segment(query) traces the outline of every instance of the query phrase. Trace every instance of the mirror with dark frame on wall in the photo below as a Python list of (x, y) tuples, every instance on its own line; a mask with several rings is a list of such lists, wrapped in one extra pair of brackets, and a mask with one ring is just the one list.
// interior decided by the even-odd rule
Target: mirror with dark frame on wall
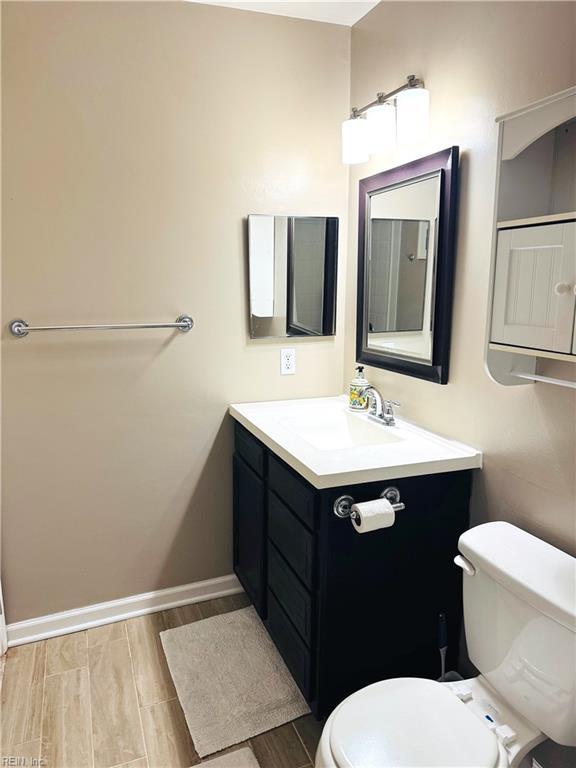
[(458, 163), (458, 146), (445, 150), (361, 180), (359, 184), (357, 347), (357, 362), (444, 384), (448, 382), (448, 374), (453, 285)]
[(335, 334), (338, 243), (338, 217), (250, 215), (248, 219), (249, 273), (249, 326), (251, 339), (307, 336), (326, 336)]

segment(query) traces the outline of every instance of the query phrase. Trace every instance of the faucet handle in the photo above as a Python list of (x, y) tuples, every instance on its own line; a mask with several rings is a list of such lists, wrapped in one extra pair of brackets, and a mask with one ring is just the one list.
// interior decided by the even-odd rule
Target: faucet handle
[(382, 416), (387, 426), (395, 426), (395, 415), (393, 406), (397, 406), (401, 405), (396, 401), (386, 399), (383, 403), (382, 412)]
[(397, 401), (388, 399), (386, 399), (383, 404), (387, 407), (392, 408), (392, 406), (397, 407), (401, 407), (401, 403)]
[(378, 404), (377, 397), (373, 388), (368, 386), (367, 391), (368, 412), (375, 415), (377, 411)]

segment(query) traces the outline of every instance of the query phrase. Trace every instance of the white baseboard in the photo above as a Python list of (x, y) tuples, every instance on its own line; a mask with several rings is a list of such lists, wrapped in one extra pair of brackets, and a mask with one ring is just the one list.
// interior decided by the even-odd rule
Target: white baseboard
[(159, 590), (43, 616), (7, 625), (8, 647), (37, 641), (167, 609), (239, 593), (243, 591), (239, 581), (234, 574), (165, 589)]

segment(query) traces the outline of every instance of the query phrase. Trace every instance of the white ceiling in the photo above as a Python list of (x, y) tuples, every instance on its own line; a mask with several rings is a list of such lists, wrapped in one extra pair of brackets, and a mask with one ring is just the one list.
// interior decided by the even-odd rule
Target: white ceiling
[(341, 2), (334, 0), (317, 0), (310, 2), (303, 0), (286, 0), (282, 2), (254, 2), (250, 0), (187, 0), (191, 2), (200, 2), (206, 4), (218, 5), (245, 10), (293, 17), (349, 26), (354, 24), (378, 4), (379, 0), (345, 0)]

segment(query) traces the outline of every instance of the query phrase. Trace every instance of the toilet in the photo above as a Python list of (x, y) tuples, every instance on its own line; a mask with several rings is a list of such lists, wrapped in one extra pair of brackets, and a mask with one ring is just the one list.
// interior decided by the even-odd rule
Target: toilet
[(490, 522), (471, 529), (460, 537), (456, 562), (463, 570), (464, 620), (469, 656), (481, 674), (475, 678), (447, 684), (420, 678), (398, 678), (381, 681), (357, 691), (339, 704), (325, 724), (316, 756), (315, 768), (516, 768), (532, 748), (548, 737), (561, 745), (576, 746), (576, 559), (518, 528), (505, 522)]

